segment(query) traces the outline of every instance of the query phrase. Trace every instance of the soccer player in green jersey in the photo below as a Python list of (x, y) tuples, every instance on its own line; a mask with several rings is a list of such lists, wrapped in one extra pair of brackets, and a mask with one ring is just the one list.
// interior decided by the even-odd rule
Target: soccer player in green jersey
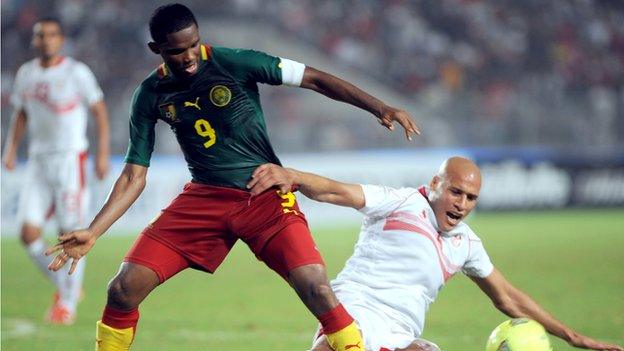
[(246, 187), (256, 167), (266, 163), (280, 164), (268, 139), (256, 83), (284, 84), (311, 89), (334, 99), (352, 104), (374, 114), (381, 124), (392, 130), (395, 121), (403, 127), (408, 138), (419, 130), (406, 112), (389, 106), (345, 81), (297, 62), (250, 50), (239, 50), (201, 45), (196, 19), (188, 8), (178, 3), (157, 7), (150, 20), (150, 31), (153, 41), (148, 44), (151, 51), (162, 56), (164, 63), (142, 82), (133, 97), (130, 120), (130, 140), (125, 166), (106, 202), (89, 227), (62, 235), (59, 243), (47, 252), (59, 251), (49, 268), (56, 271), (72, 259), (70, 272), (96, 241), (131, 205), (143, 190), (155, 138), (154, 127), (158, 119), (170, 125), (180, 144), (193, 179), (185, 186), (183, 192), (146, 227), (126, 256), (118, 273), (109, 284), (107, 303), (101, 320), (97, 324), (97, 350), (129, 350), (139, 317), (138, 305), (154, 288), (182, 270), (190, 267), (212, 273), (216, 270), (236, 241), (242, 239), (257, 257), (288, 281), (308, 308), (318, 319), (333, 350), (365, 350), (360, 333), (353, 320), (336, 298), (329, 285), (323, 262), (292, 192), (281, 192), (273, 188), (253, 197)]

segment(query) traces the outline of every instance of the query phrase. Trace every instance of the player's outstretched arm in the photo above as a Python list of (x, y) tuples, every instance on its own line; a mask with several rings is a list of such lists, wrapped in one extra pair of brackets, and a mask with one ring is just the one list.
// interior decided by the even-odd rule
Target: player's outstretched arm
[(88, 228), (67, 233), (60, 236), (58, 244), (52, 247), (46, 251), (46, 256), (58, 251), (58, 253), (48, 267), (51, 270), (56, 271), (63, 267), (71, 257), (72, 261), (72, 266), (69, 272), (71, 275), (77, 263), (91, 248), (99, 237), (105, 233), (111, 225), (119, 219), (136, 200), (144, 189), (146, 182), (147, 167), (134, 164), (127, 163), (115, 183), (107, 200)]
[(412, 140), (412, 134), (420, 134), (420, 130), (407, 112), (387, 105), (380, 100), (367, 93), (350, 83), (332, 75), (308, 66), (305, 69), (302, 81), (300, 86), (309, 89), (313, 90), (333, 99), (351, 104), (369, 112), (376, 116), (380, 124), (392, 131), (394, 128), (394, 122), (398, 122), (405, 130), (405, 134), (408, 140)]
[(303, 172), (290, 168), (286, 168), (273, 164), (265, 164), (258, 167), (252, 175), (252, 179), (247, 186), (251, 191), (252, 195), (257, 195), (272, 187), (279, 188), (281, 192), (285, 193), (291, 190), (293, 185), (298, 187), (301, 192), (309, 198), (317, 201), (331, 203), (336, 205), (360, 209), (365, 206), (365, 200), (363, 191), (361, 186), (357, 184), (344, 183), (336, 181), (310, 173)]
[(101, 180), (108, 174), (109, 166), (110, 147), (109, 134), (109, 120), (106, 106), (103, 100), (101, 100), (90, 106), (96, 126), (97, 136), (97, 151), (95, 159), (95, 170), (97, 178)]
[(13, 113), (10, 129), (5, 146), (3, 161), (4, 166), (9, 170), (13, 170), (15, 167), (19, 144), (25, 133), (27, 116), (24, 110), (20, 108)]
[(509, 316), (514, 318), (521, 317), (527, 317), (536, 321), (543, 325), (548, 332), (564, 340), (573, 346), (586, 349), (614, 351), (623, 351), (622, 347), (617, 345), (600, 342), (579, 333), (575, 331), (556, 319), (545, 310), (536, 302), (526, 294), (514, 286), (508, 281), (504, 277), (496, 268), (490, 275), (484, 278), (470, 277), (490, 299), (499, 310)]

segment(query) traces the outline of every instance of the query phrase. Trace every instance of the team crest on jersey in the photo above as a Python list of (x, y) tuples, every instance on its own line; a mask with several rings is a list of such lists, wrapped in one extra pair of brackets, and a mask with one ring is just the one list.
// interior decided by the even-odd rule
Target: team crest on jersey
[(162, 116), (167, 119), (171, 121), (175, 121), (177, 118), (176, 110), (174, 104), (172, 103), (167, 103), (159, 105), (159, 109)]
[(215, 85), (210, 91), (209, 95), (210, 100), (215, 106), (219, 107), (223, 107), (227, 105), (230, 101), (232, 95), (230, 90), (226, 86), (220, 85)]

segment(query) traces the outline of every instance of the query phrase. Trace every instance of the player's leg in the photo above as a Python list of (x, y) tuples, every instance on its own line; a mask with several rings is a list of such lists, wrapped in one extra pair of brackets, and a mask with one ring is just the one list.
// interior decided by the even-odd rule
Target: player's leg
[(352, 318), (336, 297), (329, 284), (323, 261), (315, 245), (305, 221), (301, 220), (291, 222), (272, 237), (257, 256), (290, 283), (306, 306), (319, 321), (322, 326), (328, 342), (332, 349), (341, 351), (350, 350), (364, 350), (364, 346), (360, 331)]
[(49, 174), (45, 172), (44, 162), (39, 159), (31, 159), (28, 164), (23, 187), (20, 193), (20, 198), (18, 208), (18, 221), (21, 225), (20, 235), (22, 243), (26, 249), (31, 259), (43, 274), (56, 286), (57, 290), (54, 294), (52, 306), (45, 312), (44, 319), (49, 322), (56, 323), (50, 316), (62, 316), (63, 322), (57, 324), (71, 324), (73, 319), (65, 312), (61, 314), (58, 308), (60, 299), (58, 288), (61, 284), (60, 280), (64, 275), (60, 272), (52, 272), (47, 268), (54, 257), (45, 255), (47, 244), (42, 235), (42, 228), (47, 218), (55, 211), (53, 199), (53, 189), (50, 185)]
[(40, 163), (35, 160), (29, 160), (20, 194), (17, 215), (18, 221), (21, 225), (20, 232), (20, 238), (31, 259), (40, 270), (45, 275), (56, 285), (57, 283), (56, 279), (57, 275), (47, 269), (48, 264), (52, 261), (52, 257), (45, 256), (45, 252), (47, 248), (46, 243), (42, 236), (42, 227), (45, 223), (46, 215), (52, 205), (52, 193), (50, 187), (47, 186), (47, 181), (41, 171)]
[(227, 213), (231, 213), (228, 196), (234, 190), (224, 189), (220, 191), (216, 188), (190, 182), (184, 187), (184, 191), (172, 201), (170, 205), (159, 214), (142, 233), (126, 256), (125, 263), (109, 285), (107, 305), (101, 320), (98, 324), (98, 343), (97, 350), (129, 350), (139, 318), (138, 305), (154, 288), (182, 270), (190, 266), (210, 272), (214, 272), (227, 255), (237, 239), (227, 233), (226, 223)]
[(135, 334), (139, 318), (139, 305), (153, 289), (177, 273), (189, 266), (188, 261), (174, 250), (142, 233), (128, 253), (117, 274), (109, 283), (107, 301), (101, 320), (97, 322), (96, 350), (105, 351), (112, 351), (129, 350)]
[[(86, 187), (86, 164), (87, 156), (86, 152), (69, 152), (50, 159), (48, 167), (54, 174), (48, 175), (53, 185), (53, 197), (56, 217), (60, 230), (60, 234), (84, 227), (89, 203), (89, 193)], [(86, 258), (82, 257), (72, 275), (68, 275), (70, 265), (66, 265), (58, 273), (58, 291), (59, 299), (55, 306), (50, 312), (48, 318), (51, 323), (58, 324), (72, 324), (75, 318), (78, 304), (81, 297), (86, 262)]]
[(350, 349), (357, 350), (364, 350), (363, 341), (359, 330), (352, 317), (338, 300), (329, 284), (325, 268), (323, 264), (308, 264), (291, 269), (288, 274), (288, 280), (304, 303), (308, 308), (317, 318), (321, 324), (329, 344), (333, 349), (342, 351)]

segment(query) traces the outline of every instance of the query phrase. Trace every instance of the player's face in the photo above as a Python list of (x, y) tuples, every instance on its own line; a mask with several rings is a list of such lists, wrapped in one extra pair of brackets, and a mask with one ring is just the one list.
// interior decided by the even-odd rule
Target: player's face
[(197, 73), (199, 67), (200, 49), (200, 40), (197, 26), (194, 24), (175, 33), (167, 34), (167, 42), (160, 44), (150, 43), (150, 47), (155, 53), (160, 54), (167, 65), (173, 72), (175, 76), (184, 77), (190, 77)]
[(481, 185), (480, 177), (472, 173), (466, 174), (447, 173), (444, 178), (435, 175), (430, 185), (432, 190), (430, 197), (430, 203), (435, 214), (439, 229), (444, 232), (450, 231), (475, 208)]
[(59, 55), (63, 45), (64, 37), (61, 29), (57, 23), (53, 22), (37, 22), (33, 28), (33, 34), (32, 45), (37, 50), (40, 57), (47, 59)]

